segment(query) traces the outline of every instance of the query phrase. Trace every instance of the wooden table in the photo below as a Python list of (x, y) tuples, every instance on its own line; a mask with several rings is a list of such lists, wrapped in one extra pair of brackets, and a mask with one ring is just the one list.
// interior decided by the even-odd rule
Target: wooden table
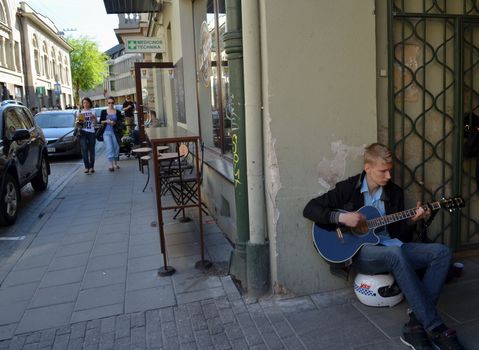
[[(204, 269), (209, 268), (212, 264), (204, 258), (204, 233), (202, 219), (201, 195), (199, 165), (199, 135), (192, 134), (182, 128), (162, 127), (155, 128), (147, 128), (145, 131), (153, 149), (157, 149), (160, 145), (186, 143), (194, 143), (195, 149), (195, 161), (198, 201), (196, 204), (190, 204), (182, 203), (178, 205), (166, 206), (162, 206), (161, 185), (161, 175), (159, 169), (159, 162), (167, 159), (181, 158), (178, 152), (161, 153), (157, 156), (153, 157), (155, 180), (155, 188), (159, 231), (161, 248), (161, 252), (163, 256), (163, 267), (159, 269), (158, 276), (167, 276), (171, 275), (176, 271), (173, 267), (168, 265), (166, 247), (163, 217), (163, 210), (179, 209), (183, 210), (186, 208), (197, 207), (199, 216), (200, 240), (201, 260), (196, 263), (194, 267)], [(181, 180), (181, 167), (179, 174)]]
[(152, 148), (148, 147), (142, 147), (138, 148), (132, 149), (132, 153), (138, 158), (139, 171), (143, 172), (142, 159), (141, 161), (142, 156), (146, 155), (152, 151)]
[(169, 146), (157, 146), (157, 152), (160, 152), (165, 151), (169, 149)]

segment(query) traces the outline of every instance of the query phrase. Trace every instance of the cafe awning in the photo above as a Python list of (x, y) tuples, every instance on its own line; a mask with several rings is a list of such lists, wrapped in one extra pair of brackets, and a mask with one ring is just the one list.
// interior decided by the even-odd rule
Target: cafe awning
[(143, 13), (156, 12), (160, 10), (163, 2), (162, 0), (103, 0), (107, 14), (133, 13)]

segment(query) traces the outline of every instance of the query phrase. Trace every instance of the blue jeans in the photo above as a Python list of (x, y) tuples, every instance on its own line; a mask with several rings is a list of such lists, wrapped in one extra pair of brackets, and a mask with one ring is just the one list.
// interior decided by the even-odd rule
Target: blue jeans
[[(425, 329), (429, 331), (443, 323), (436, 309), (436, 305), (451, 264), (452, 252), (448, 247), (437, 243), (405, 243), (401, 247), (371, 246), (363, 246), (354, 261), (354, 266), (360, 273), (371, 274), (389, 272), (393, 274), (398, 285), (405, 296), (412, 310)], [(426, 269), (422, 281), (415, 271), (419, 269)]]
[(111, 162), (118, 159), (119, 155), (119, 147), (115, 133), (113, 131), (105, 130), (103, 137), (105, 143), (107, 156), (107, 159)]
[(80, 133), (80, 144), (85, 168), (90, 169), (94, 169), (95, 157), (95, 148), (96, 140), (95, 133), (87, 132), (82, 130)]

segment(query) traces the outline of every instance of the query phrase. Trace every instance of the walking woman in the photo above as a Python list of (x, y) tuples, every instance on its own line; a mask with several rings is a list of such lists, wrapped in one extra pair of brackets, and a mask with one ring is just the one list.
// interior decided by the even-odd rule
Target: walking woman
[(106, 147), (107, 154), (107, 158), (109, 162), (109, 170), (113, 171), (120, 168), (118, 164), (119, 154), (119, 146), (118, 139), (120, 139), (123, 131), (123, 122), (121, 112), (115, 108), (115, 101), (113, 97), (108, 97), (107, 102), (108, 105), (106, 110), (102, 110), (100, 118), (100, 123), (105, 124), (105, 129), (103, 135), (104, 142)]
[(82, 108), (78, 111), (77, 116), (77, 127), (80, 131), (80, 144), (85, 168), (84, 171), (86, 174), (95, 172), (94, 168), (95, 158), (95, 146), (96, 142), (95, 133), (95, 126), (97, 119), (94, 111), (92, 108), (93, 105), (91, 99), (87, 97), (84, 97), (81, 102)]

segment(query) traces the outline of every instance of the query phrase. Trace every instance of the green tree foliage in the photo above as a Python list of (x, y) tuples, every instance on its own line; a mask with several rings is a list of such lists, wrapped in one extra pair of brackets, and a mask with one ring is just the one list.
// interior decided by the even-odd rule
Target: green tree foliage
[(103, 82), (108, 73), (108, 63), (107, 65), (108, 56), (100, 51), (99, 50), (97, 43), (84, 36), (77, 38), (67, 38), (68, 44), (72, 46), (73, 50), (70, 54), (72, 79), (72, 84), (74, 91), (74, 96), (75, 100), (79, 105), (79, 90), (87, 91), (94, 88)]

